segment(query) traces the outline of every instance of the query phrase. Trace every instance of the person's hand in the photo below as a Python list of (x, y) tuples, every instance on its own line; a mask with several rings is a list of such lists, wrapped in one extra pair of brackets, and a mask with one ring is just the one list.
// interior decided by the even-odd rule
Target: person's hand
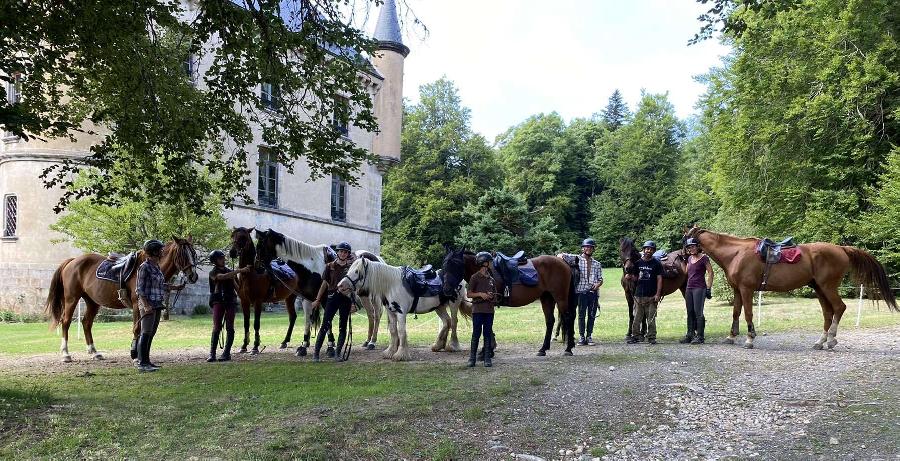
[(661, 298), (661, 295), (657, 294), (653, 296), (653, 298), (656, 303), (660, 302)]
[(317, 299), (312, 302), (311, 306), (314, 310), (319, 308), (321, 304), (319, 300)]
[(711, 288), (706, 288), (705, 293), (705, 298), (707, 299), (711, 299), (712, 297), (712, 293)]
[(245, 273), (245, 274), (250, 272), (251, 268), (248, 266), (247, 266), (240, 268), (238, 271), (241, 273)]

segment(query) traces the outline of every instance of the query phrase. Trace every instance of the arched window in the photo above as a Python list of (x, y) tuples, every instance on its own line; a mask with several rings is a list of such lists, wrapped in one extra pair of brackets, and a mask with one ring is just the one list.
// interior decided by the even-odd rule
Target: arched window
[(17, 196), (13, 194), (8, 194), (4, 196), (3, 205), (3, 238), (13, 238), (17, 236)]

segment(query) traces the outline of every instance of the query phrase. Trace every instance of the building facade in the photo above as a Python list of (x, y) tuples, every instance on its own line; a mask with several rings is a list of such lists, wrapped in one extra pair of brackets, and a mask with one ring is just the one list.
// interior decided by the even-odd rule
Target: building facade
[[(302, 159), (296, 164), (293, 173), (270, 159), (276, 157), (262, 141), (260, 130), (256, 130), (254, 142), (245, 148), (250, 152), (249, 163), (257, 165), (257, 171), (252, 175), (249, 193), (256, 203), (235, 203), (223, 212), (229, 225), (273, 229), (312, 244), (331, 243), (341, 240), (349, 241), (354, 247), (380, 252), (382, 178), (388, 167), (400, 159), (400, 129), (402, 121), (402, 84), (404, 60), (410, 50), (402, 42), (395, 2), (387, 0), (381, 8), (374, 36), (379, 42), (379, 53), (370, 60), (375, 71), (360, 75), (360, 81), (372, 96), (380, 133), (371, 133), (353, 126), (343, 127), (344, 137), (378, 156), (380, 160), (376, 165), (364, 164), (359, 173), (358, 186), (352, 187), (338, 177), (309, 181), (309, 169)], [(52, 210), (63, 192), (58, 189), (45, 189), (39, 175), (48, 167), (63, 160), (85, 156), (96, 138), (78, 134), (74, 143), (66, 139), (24, 141), (4, 131), (0, 143), (0, 197), (2, 201), (2, 234), (0, 238), (0, 309), (18, 312), (39, 312), (42, 308), (53, 272), (63, 260), (83, 253), (66, 242), (64, 235), (53, 232), (49, 227), (59, 218)], [(202, 276), (200, 283), (179, 299), (178, 307), (189, 307), (196, 303), (205, 303), (205, 282)], [(201, 74), (209, 64), (202, 59), (192, 63), (191, 73)], [(263, 101), (273, 98), (272, 88), (263, 84), (258, 90)], [(14, 84), (7, 86), (7, 95), (13, 102), (19, 97)]]

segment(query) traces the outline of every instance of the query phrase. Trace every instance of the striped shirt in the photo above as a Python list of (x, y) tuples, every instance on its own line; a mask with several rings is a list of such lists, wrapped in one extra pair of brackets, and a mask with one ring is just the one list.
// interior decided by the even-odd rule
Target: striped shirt
[[(593, 285), (603, 280), (601, 263), (593, 258), (587, 258), (583, 253), (578, 255), (571, 255), (577, 257), (579, 269), (581, 274), (576, 290), (577, 293), (587, 293), (591, 291)], [(588, 260), (590, 260), (591, 267), (590, 272), (588, 269)]]
[(155, 308), (161, 308), (164, 298), (165, 278), (157, 264), (148, 259), (138, 268), (136, 291), (139, 297), (145, 298)]

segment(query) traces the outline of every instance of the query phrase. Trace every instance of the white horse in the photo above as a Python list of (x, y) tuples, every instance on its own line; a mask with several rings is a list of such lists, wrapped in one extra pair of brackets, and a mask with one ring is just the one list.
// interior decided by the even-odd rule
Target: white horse
[[(300, 292), (298, 297), (303, 307), (305, 322), (303, 343), (297, 348), (297, 356), (305, 356), (310, 343), (312, 326), (319, 323), (320, 312), (312, 309), (312, 302), (317, 294), (322, 282), (322, 275), (328, 260), (334, 259), (334, 252), (328, 245), (312, 245), (269, 229), (268, 231), (257, 231), (260, 256), (264, 259), (278, 258), (299, 265), (298, 275), (300, 284)], [(369, 328), (367, 340), (363, 343), (363, 347), (369, 350), (375, 349), (380, 321), (383, 310), (382, 305), (365, 296), (360, 301), (367, 313)], [(372, 260), (383, 263), (383, 259), (368, 250), (356, 250), (356, 258)], [(289, 341), (296, 316), (289, 318), (289, 328), (281, 348), (286, 348)], [(328, 348), (334, 348), (334, 336), (329, 332)]]
[[(406, 328), (406, 316), (411, 313), (419, 314), (435, 311), (442, 322), (437, 338), (431, 349), (435, 352), (442, 350), (452, 352), (461, 351), (457, 336), (458, 312), (462, 312), (467, 318), (471, 318), (471, 305), (465, 301), (466, 293), (465, 289), (461, 284), (457, 289), (454, 300), (445, 300), (442, 296), (424, 297), (419, 298), (416, 308), (412, 311), (414, 297), (407, 291), (402, 282), (402, 268), (366, 259), (358, 259), (350, 267), (347, 274), (340, 282), (338, 288), (342, 293), (351, 294), (354, 290), (364, 298), (368, 297), (380, 300), (387, 306), (391, 344), (383, 353), (383, 357), (398, 361), (410, 360)], [(446, 312), (449, 306), (451, 315)], [(450, 337), (448, 344), (448, 332)]]

